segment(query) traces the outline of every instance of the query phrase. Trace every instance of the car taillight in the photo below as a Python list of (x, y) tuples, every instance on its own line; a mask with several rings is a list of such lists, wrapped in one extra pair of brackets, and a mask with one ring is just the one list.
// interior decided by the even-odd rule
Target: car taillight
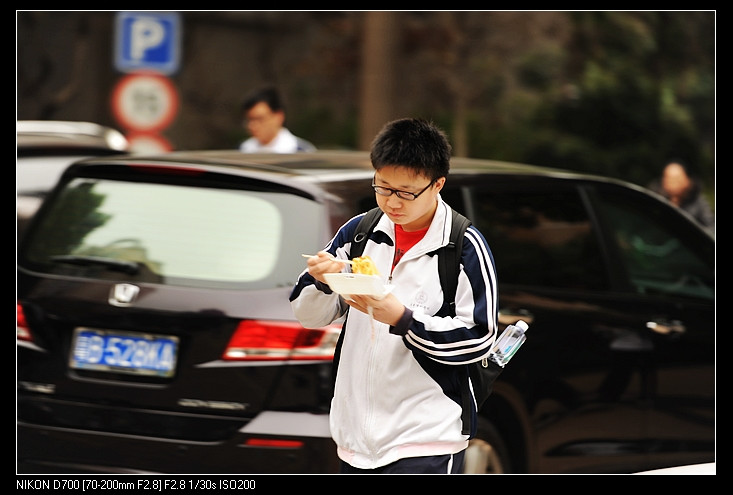
[(29, 341), (33, 341), (27, 322), (23, 309), (22, 305), (19, 303), (17, 303), (17, 333), (16, 337), (18, 340)]
[(288, 448), (292, 449), (297, 448), (302, 448), (304, 445), (304, 441), (272, 438), (252, 438), (245, 441), (244, 445), (248, 447), (253, 447), (284, 448)]
[(223, 354), (222, 359), (227, 360), (332, 360), (341, 327), (340, 325), (330, 325), (322, 328), (312, 329), (305, 328), (294, 322), (246, 320), (239, 323)]
[(142, 172), (150, 174), (167, 175), (178, 175), (197, 176), (202, 175), (206, 172), (204, 170), (186, 167), (182, 167), (170, 165), (141, 164), (133, 163), (128, 165), (130, 167)]

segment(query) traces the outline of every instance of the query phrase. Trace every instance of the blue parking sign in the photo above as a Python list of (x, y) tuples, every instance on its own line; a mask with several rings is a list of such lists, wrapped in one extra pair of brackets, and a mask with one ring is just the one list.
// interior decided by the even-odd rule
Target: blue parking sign
[(115, 59), (115, 65), (118, 70), (124, 72), (131, 72), (143, 70), (151, 70), (166, 75), (172, 74), (178, 70), (180, 61), (180, 21), (179, 14), (175, 12), (118, 12), (116, 18)]

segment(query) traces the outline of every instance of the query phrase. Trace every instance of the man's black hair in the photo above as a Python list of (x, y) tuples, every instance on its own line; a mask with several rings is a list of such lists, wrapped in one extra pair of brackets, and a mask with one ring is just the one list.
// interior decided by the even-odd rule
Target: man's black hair
[(284, 106), (278, 90), (272, 86), (266, 86), (256, 90), (247, 95), (242, 104), (242, 111), (247, 112), (258, 103), (263, 102), (267, 104), (273, 112), (282, 111), (284, 112)]
[(385, 166), (396, 165), (407, 167), (433, 180), (447, 176), (449, 171), (452, 148), (445, 133), (433, 123), (423, 119), (405, 118), (389, 122), (383, 127), (372, 142), (370, 158), (373, 166), (377, 171)]

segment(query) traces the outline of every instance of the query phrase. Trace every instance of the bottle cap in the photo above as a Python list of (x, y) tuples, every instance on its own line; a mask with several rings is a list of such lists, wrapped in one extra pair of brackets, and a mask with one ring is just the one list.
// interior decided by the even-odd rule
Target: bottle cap
[(520, 328), (524, 331), (527, 331), (528, 329), (528, 324), (522, 320), (518, 320), (514, 325)]

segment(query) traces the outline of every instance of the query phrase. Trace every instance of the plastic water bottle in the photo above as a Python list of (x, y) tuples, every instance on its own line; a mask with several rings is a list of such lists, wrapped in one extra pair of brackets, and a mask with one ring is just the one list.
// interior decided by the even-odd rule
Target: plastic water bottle
[(522, 320), (518, 320), (515, 325), (508, 325), (496, 341), (490, 353), (489, 358), (503, 368), (506, 365), (526, 339), (526, 332), (528, 329), (528, 324)]

